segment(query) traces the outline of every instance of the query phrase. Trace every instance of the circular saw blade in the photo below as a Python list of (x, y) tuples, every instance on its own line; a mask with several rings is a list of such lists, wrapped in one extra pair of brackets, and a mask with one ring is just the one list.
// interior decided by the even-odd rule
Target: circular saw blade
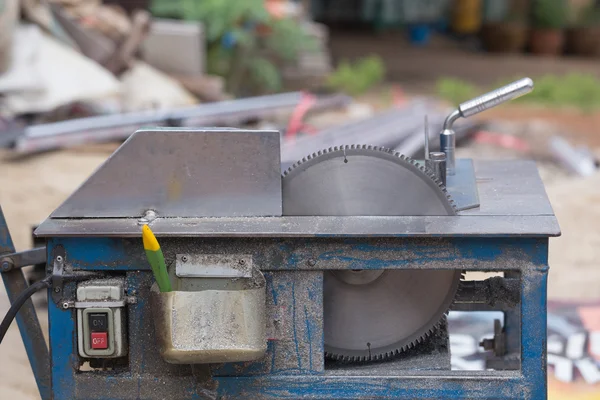
[[(365, 271), (332, 271), (324, 273), (324, 338), (326, 355), (332, 358), (353, 361), (367, 361), (387, 358), (413, 346), (432, 333), (445, 316), (455, 296), (462, 272), (451, 270), (386, 270), (381, 273)], [(421, 216), (456, 215), (456, 209), (442, 184), (411, 159), (387, 149), (362, 145), (334, 147), (316, 153), (301, 160), (284, 173), (282, 183), (284, 215), (343, 216)]]

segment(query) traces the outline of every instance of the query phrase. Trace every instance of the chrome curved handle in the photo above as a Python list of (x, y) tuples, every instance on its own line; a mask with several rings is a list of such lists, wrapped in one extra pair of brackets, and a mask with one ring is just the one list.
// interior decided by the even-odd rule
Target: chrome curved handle
[(444, 129), (451, 129), (453, 122), (460, 117), (466, 118), (479, 113), (516, 98), (526, 94), (532, 91), (534, 87), (533, 81), (529, 78), (523, 78), (505, 86), (462, 103), (457, 107), (459, 108), (449, 115), (444, 124)]

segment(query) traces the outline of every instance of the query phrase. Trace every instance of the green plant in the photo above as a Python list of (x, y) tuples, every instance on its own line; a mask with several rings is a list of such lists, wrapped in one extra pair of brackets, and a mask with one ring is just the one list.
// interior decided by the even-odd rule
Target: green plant
[[(569, 74), (564, 76), (546, 75), (535, 79), (535, 87), (532, 92), (512, 101), (525, 103), (542, 105), (552, 107), (573, 107), (586, 112), (600, 108), (600, 79), (593, 75), (585, 74)], [(474, 85), (463, 80), (450, 78), (443, 78), (438, 81), (438, 95), (446, 100), (451, 102), (455, 105), (488, 91), (506, 84), (516, 79), (504, 80), (493, 87), (487, 88), (478, 88)]]
[(447, 78), (442, 78), (437, 81), (437, 95), (450, 102), (455, 106), (478, 95), (478, 91), (476, 86), (460, 79), (445, 77)]
[(594, 3), (590, 3), (587, 7), (583, 7), (577, 14), (575, 18), (574, 25), (580, 27), (593, 27), (600, 26), (600, 8)]
[(265, 9), (264, 0), (153, 0), (152, 13), (157, 16), (199, 21), (204, 24), (207, 43), (207, 68), (209, 73), (226, 77), (228, 90), (234, 94), (242, 90), (266, 91), (270, 92), (280, 90), (282, 84), (281, 69), (277, 62), (293, 62), (302, 51), (311, 50), (316, 47), (313, 39), (306, 34), (297, 22), (290, 20), (273, 18)]
[(535, 0), (533, 4), (533, 14), (532, 23), (534, 27), (542, 29), (561, 29), (565, 27), (568, 19), (568, 5), (566, 0)]
[(380, 57), (373, 55), (360, 59), (353, 63), (346, 60), (341, 61), (335, 71), (328, 77), (327, 84), (331, 89), (340, 90), (348, 94), (355, 96), (360, 95), (364, 93), (374, 86), (382, 82), (385, 76), (385, 67), (383, 62)]
[(524, 101), (534, 102), (551, 106), (568, 106), (575, 107), (584, 111), (600, 108), (600, 81), (597, 77), (587, 74), (570, 74), (563, 76), (547, 75), (535, 80), (535, 88), (533, 92), (527, 96), (522, 97)]

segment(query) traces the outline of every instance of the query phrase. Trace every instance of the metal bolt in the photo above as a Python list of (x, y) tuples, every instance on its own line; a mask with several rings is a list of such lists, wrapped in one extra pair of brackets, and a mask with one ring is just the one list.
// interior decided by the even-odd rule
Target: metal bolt
[(186, 262), (188, 261), (188, 257), (186, 256), (182, 256), (181, 259), (181, 261), (185, 263)]
[(63, 309), (67, 309), (69, 308), (69, 304), (68, 302), (64, 302), (62, 305)]
[(4, 272), (6, 272), (12, 269), (12, 263), (8, 261), (3, 261), (1, 265), (1, 270)]
[(146, 210), (141, 218), (138, 219), (138, 225), (143, 225), (148, 224), (155, 220), (157, 218), (157, 214), (156, 211), (152, 210)]
[(308, 265), (311, 266), (315, 266), (316, 264), (316, 260), (314, 259), (309, 259), (307, 262)]
[(495, 340), (493, 339), (483, 339), (479, 344), (480, 347), (484, 347), (482, 348), (487, 351), (495, 349), (494, 348), (495, 344)]
[(55, 293), (59, 293), (61, 290), (61, 288), (59, 287), (55, 287), (54, 290)]
[(56, 257), (56, 261), (60, 263), (61, 262), (63, 261), (63, 257), (59, 255), (57, 256)]
[(130, 296), (126, 298), (127, 304), (137, 304), (137, 298), (133, 296)]
[(247, 262), (243, 259), (240, 259), (239, 262), (240, 265), (245, 265), (246, 263)]

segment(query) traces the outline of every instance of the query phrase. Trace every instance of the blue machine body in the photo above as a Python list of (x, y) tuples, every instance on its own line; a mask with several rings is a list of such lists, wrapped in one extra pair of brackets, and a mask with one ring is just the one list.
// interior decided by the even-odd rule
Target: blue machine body
[[(270, 261), (269, 256), (261, 253), (260, 249), (279, 248), (280, 264), (273, 269), (266, 269), (268, 304), (282, 309), (282, 319), (288, 319), (291, 326), (289, 336), (269, 341), (267, 355), (263, 360), (239, 364), (225, 364), (211, 367), (214, 394), (219, 398), (302, 398), (345, 399), (368, 398), (410, 399), (423, 398), (445, 399), (454, 398), (540, 399), (546, 397), (546, 292), (548, 239), (535, 238), (440, 238), (421, 240), (402, 237), (383, 240), (326, 238), (272, 239), (264, 243), (256, 243), (256, 258)], [(410, 268), (460, 265), (463, 270), (498, 271), (505, 269), (519, 272), (521, 285), (520, 313), (521, 317), (521, 365), (518, 371), (402, 371), (396, 375), (385, 375), (385, 364), (375, 365), (372, 375), (365, 371), (348, 376), (347, 372), (338, 373), (325, 367), (323, 349), (322, 304), (322, 270), (318, 263), (336, 259), (352, 269)], [(57, 245), (64, 246), (69, 261), (75, 269), (108, 271), (126, 275), (128, 294), (139, 300), (128, 309), (129, 365), (122, 371), (102, 371), (80, 372), (76, 346), (76, 326), (75, 313), (51, 302), (49, 306), (52, 390), (55, 399), (171, 398), (202, 398), (207, 389), (198, 383), (191, 367), (171, 365), (161, 359), (154, 345), (154, 330), (147, 295), (153, 280), (149, 267), (145, 261), (140, 239), (95, 238), (91, 239), (57, 238), (49, 242), (49, 253)], [(333, 242), (337, 250), (314, 253), (318, 242), (329, 248)], [(317, 264), (311, 268), (305, 261), (316, 256)], [(168, 239), (162, 247), (169, 249)]]
[[(81, 188), (37, 229), (36, 234), (47, 241), (47, 272), (56, 275), (57, 253), (70, 274), (94, 273), (106, 280), (122, 279), (127, 300), (124, 306), (127, 355), (115, 361), (83, 358), (78, 350), (78, 313), (73, 306), (79, 283), (58, 280), (48, 294), (49, 356), (31, 303), (26, 304), (16, 319), (43, 399), (327, 399), (543, 399), (547, 397), (546, 362), (546, 302), (549, 237), (561, 234), (534, 163), (522, 161), (473, 162), (459, 159), (456, 177), (448, 179), (448, 192), (460, 203), (458, 216), (398, 216), (372, 217), (282, 216), (278, 132), (257, 133), (221, 130), (137, 131)], [(436, 342), (433, 338), (390, 361), (364, 363), (334, 363), (325, 359), (324, 343), (323, 276), (330, 270), (414, 269), (474, 271), (502, 274), (494, 280), (462, 281), (452, 309), (467, 311), (503, 311), (503, 356), (490, 356), (490, 368), (484, 371), (451, 370), (447, 335)], [(178, 254), (247, 255), (266, 280), (266, 302), (264, 311), (267, 324), (267, 354), (255, 361), (213, 364), (170, 364), (163, 359), (158, 348), (150, 292), (154, 280), (141, 240), (141, 223), (150, 223), (171, 269)], [(25, 287), (23, 273), (19, 269), (2, 274), (11, 300)], [(0, 254), (15, 252), (0, 211)], [(151, 171), (142, 164), (130, 168), (132, 157), (159, 161), (160, 169)], [(263, 154), (251, 169), (245, 163), (236, 170), (236, 159), (253, 162), (248, 150)], [(232, 216), (220, 215), (224, 197), (238, 201), (227, 205)], [(140, 198), (148, 202), (137, 209)], [(261, 183), (250, 187), (248, 181)]]

